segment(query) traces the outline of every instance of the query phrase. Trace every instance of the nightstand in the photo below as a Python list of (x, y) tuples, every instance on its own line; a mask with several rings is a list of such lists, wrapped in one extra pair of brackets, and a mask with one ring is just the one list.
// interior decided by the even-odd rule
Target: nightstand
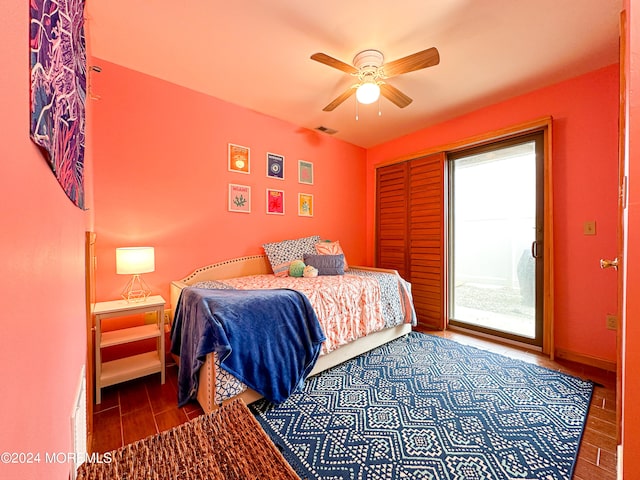
[[(130, 303), (124, 300), (120, 300), (96, 303), (94, 310), (96, 336), (95, 341), (95, 375), (96, 391), (95, 398), (96, 404), (101, 404), (101, 389), (105, 387), (140, 377), (159, 372), (161, 373), (161, 384), (165, 383), (164, 313), (165, 301), (160, 295), (148, 297), (144, 302)], [(151, 338), (157, 338), (156, 350), (103, 363), (101, 357), (101, 350), (106, 347), (134, 342)], [(105, 319), (150, 313), (155, 311), (156, 323), (148, 324), (106, 332), (102, 332), (101, 322)]]

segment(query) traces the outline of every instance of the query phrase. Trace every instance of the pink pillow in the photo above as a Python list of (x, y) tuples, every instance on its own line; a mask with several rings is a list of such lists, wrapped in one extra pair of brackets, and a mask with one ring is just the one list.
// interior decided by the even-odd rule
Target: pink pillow
[[(324, 242), (316, 243), (315, 248), (317, 253), (321, 255), (335, 255), (344, 254), (338, 240), (333, 242)], [(345, 255), (344, 266), (344, 270), (348, 270), (348, 265)]]

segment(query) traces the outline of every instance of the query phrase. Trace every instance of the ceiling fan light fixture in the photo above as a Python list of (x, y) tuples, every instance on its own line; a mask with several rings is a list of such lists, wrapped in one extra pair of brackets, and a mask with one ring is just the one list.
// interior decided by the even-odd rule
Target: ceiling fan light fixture
[(388, 83), (385, 83), (387, 79), (402, 74), (416, 71), (439, 64), (440, 59), (438, 49), (432, 47), (384, 64), (384, 56), (380, 51), (371, 49), (359, 52), (353, 59), (353, 66), (342, 61), (320, 52), (311, 55), (311, 59), (342, 71), (358, 79), (358, 83), (353, 84), (330, 103), (324, 107), (322, 111), (332, 111), (350, 97), (356, 94), (356, 110), (358, 103), (370, 104), (378, 100), (381, 94), (401, 109), (411, 104), (412, 99)]
[(374, 82), (367, 82), (362, 84), (357, 88), (356, 93), (356, 97), (359, 103), (364, 104), (369, 104), (373, 103), (379, 99), (380, 93), (380, 87)]

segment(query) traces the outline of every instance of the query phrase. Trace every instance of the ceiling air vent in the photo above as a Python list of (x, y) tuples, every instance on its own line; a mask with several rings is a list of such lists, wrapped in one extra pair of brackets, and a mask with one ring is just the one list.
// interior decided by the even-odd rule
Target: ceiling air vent
[(317, 130), (330, 135), (337, 133), (337, 130), (333, 129), (323, 126), (319, 126), (315, 128)]

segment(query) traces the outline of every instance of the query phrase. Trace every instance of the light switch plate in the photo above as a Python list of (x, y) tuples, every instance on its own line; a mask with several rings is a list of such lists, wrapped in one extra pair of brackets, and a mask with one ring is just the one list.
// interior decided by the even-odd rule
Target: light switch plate
[(596, 235), (596, 222), (594, 221), (585, 221), (583, 225), (583, 227), (584, 235)]

